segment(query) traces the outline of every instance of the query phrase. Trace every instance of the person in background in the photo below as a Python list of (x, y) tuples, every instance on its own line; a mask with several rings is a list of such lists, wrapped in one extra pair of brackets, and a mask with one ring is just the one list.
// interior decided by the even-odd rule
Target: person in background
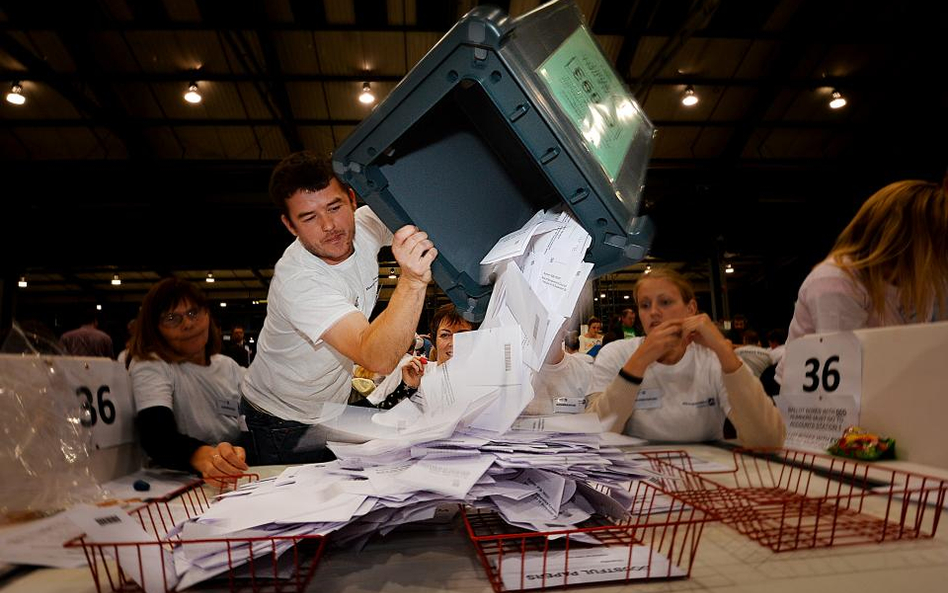
[(579, 339), (579, 332), (576, 330), (566, 331), (564, 338), (564, 350), (567, 355), (578, 358), (585, 363), (589, 364), (593, 364), (595, 359), (587, 354), (579, 351), (580, 344)]
[[(812, 270), (801, 285), (788, 332), (788, 342), (809, 334), (948, 320), (948, 197), (945, 185), (915, 180), (906, 180), (887, 185), (868, 198), (839, 236), (827, 257)], [(777, 382), (782, 382), (783, 364), (782, 360), (777, 370)]]
[(625, 336), (623, 323), (621, 315), (614, 315), (610, 317), (608, 326), (602, 337), (602, 347), (613, 341), (624, 339)]
[(143, 449), (155, 463), (167, 468), (194, 471), (206, 478), (243, 474), (248, 468), (245, 448), (235, 444), (241, 436), (238, 421), (239, 386), (245, 372), (233, 359), (219, 354), (221, 341), (219, 328), (210, 315), (205, 294), (194, 284), (178, 278), (166, 278), (153, 286), (146, 295), (139, 311), (128, 352), (129, 370), (136, 413), (136, 425)]
[(785, 427), (778, 410), (767, 396), (760, 383), (742, 362), (729, 343), (706, 314), (699, 314), (693, 288), (681, 275), (664, 268), (640, 278), (635, 287), (635, 297), (645, 336), (614, 342), (603, 348), (593, 366), (589, 410), (598, 414), (604, 429), (656, 441), (696, 442), (723, 438), (725, 419), (729, 419), (736, 429), (738, 438), (744, 446), (774, 447), (783, 445)]
[(224, 344), (222, 351), (223, 354), (232, 358), (242, 367), (249, 367), (253, 354), (249, 346), (245, 341), (245, 332), (243, 327), (239, 325), (234, 325), (231, 331), (230, 340)]
[[(392, 234), (368, 207), (357, 208), (355, 193), (334, 175), (330, 161), (306, 151), (290, 155), (278, 164), (271, 175), (269, 195), (279, 209), (284, 226), (295, 238), (276, 265), (269, 291), (266, 318), (257, 342), (257, 352), (241, 387), (241, 412), (245, 415), (258, 462), (266, 464), (311, 463), (333, 458), (325, 443), (332, 435), (321, 425), (324, 403), (348, 403), (351, 393), (354, 364), (385, 375), (392, 372), (413, 341), (431, 276), (431, 263), (438, 254), (427, 234), (413, 226), (404, 226)], [(387, 307), (369, 322), (378, 295), (378, 251), (389, 244), (402, 272)]]
[(443, 364), (453, 356), (453, 339), (455, 334), (475, 329), (474, 325), (464, 319), (453, 303), (448, 303), (435, 310), (431, 325), (435, 330), (435, 343), (430, 352), (435, 358), (432, 362), (423, 356), (409, 355), (400, 366), (399, 372), (392, 372), (371, 394), (369, 402), (381, 409), (390, 409), (404, 399), (414, 396), (419, 388), (426, 364)]
[(726, 334), (726, 338), (731, 342), (734, 347), (737, 347), (744, 344), (744, 333), (749, 329), (748, 324), (748, 320), (746, 316), (742, 314), (737, 314), (732, 318), (731, 327)]
[(787, 337), (787, 332), (781, 328), (775, 328), (768, 332), (766, 336), (770, 350), (771, 358), (774, 364), (779, 364), (783, 357), (785, 352), (785, 344)]
[(743, 335), (743, 344), (735, 348), (734, 351), (755, 375), (759, 378), (762, 372), (774, 363), (771, 357), (771, 353), (769, 349), (761, 347), (758, 333), (752, 329), (747, 329)]
[(636, 337), (638, 334), (635, 328), (636, 316), (635, 310), (632, 308), (626, 308), (621, 313), (621, 321), (623, 329), (623, 338), (627, 339), (629, 338)]
[(587, 353), (595, 346), (602, 344), (602, 325), (600, 320), (595, 317), (590, 317), (587, 322), (587, 330), (584, 334), (580, 335), (580, 352)]
[(128, 351), (130, 347), (134, 333), (136, 324), (136, 319), (133, 318), (128, 322), (126, 327), (127, 333), (127, 338), (125, 344), (125, 348), (117, 354), (116, 360), (127, 369), (130, 361), (127, 358)]
[(83, 324), (78, 328), (66, 332), (60, 337), (60, 341), (69, 355), (114, 358), (113, 341), (107, 333), (98, 328), (98, 320), (94, 311), (87, 310), (82, 320)]

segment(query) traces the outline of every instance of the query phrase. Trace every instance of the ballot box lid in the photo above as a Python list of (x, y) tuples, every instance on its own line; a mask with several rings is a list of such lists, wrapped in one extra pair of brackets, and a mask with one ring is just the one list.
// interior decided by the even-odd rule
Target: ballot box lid
[(593, 277), (626, 267), (645, 257), (653, 234), (649, 219), (637, 214), (655, 129), (600, 49), (573, 0), (557, 0), (512, 20), (500, 9), (480, 5), (461, 19), (424, 57), (334, 152), (333, 169), (375, 212), (392, 231), (412, 223), (428, 233), (439, 252), (432, 270), (434, 279), (470, 321), (483, 318), (493, 285), (479, 277), (479, 262), (499, 238), (521, 227), (540, 209), (567, 208), (593, 238), (584, 260), (593, 263)]

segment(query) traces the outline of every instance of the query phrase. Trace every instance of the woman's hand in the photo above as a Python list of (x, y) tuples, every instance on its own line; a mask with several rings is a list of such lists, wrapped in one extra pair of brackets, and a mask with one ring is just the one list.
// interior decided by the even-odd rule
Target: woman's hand
[(243, 447), (235, 446), (227, 442), (222, 442), (215, 446), (203, 446), (198, 448), (192, 456), (191, 465), (207, 480), (213, 484), (221, 486), (225, 485), (227, 481), (214, 479), (219, 477), (242, 475), (248, 468), (246, 461), (246, 453)]
[(699, 314), (681, 320), (683, 335), (686, 345), (693, 342), (710, 349), (715, 352), (722, 366), (722, 370), (726, 373), (731, 373), (737, 370), (742, 364), (739, 358), (734, 353), (731, 342), (727, 340), (707, 314)]
[(676, 319), (663, 322), (650, 331), (649, 331), (641, 345), (635, 351), (623, 367), (625, 371), (639, 377), (643, 377), (647, 367), (657, 361), (681, 347), (683, 338), (682, 319)]
[(418, 389), (421, 379), (425, 371), (425, 364), (427, 364), (427, 360), (420, 357), (413, 357), (409, 362), (402, 367), (402, 380), (406, 386)]

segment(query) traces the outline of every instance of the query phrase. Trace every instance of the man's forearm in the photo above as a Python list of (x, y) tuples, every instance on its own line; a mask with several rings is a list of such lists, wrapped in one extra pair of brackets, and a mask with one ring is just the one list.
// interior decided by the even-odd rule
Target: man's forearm
[(392, 372), (413, 341), (426, 294), (427, 284), (401, 277), (398, 282), (387, 307), (371, 324), (363, 337), (362, 346), (363, 360), (361, 365), (372, 371), (387, 374)]

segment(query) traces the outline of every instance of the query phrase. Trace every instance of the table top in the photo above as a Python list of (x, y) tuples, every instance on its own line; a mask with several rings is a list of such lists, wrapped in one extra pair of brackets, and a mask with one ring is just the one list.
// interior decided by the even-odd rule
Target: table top
[[(741, 592), (759, 591), (804, 593), (849, 591), (889, 593), (905, 590), (942, 591), (948, 578), (948, 528), (942, 526), (935, 538), (843, 546), (775, 553), (719, 522), (706, 523), (696, 554), (690, 578), (670, 581), (611, 583), (582, 587), (583, 591), (673, 592), (678, 591)], [(459, 519), (450, 524), (435, 526), (406, 526), (384, 537), (375, 536), (361, 552), (327, 548), (308, 591), (368, 592), (447, 591), (486, 593), (493, 590)], [(54, 593), (91, 593), (96, 590), (88, 569), (39, 569), (9, 577), (0, 588), (1, 593), (49, 592)], [(692, 455), (711, 462), (730, 464), (732, 456), (728, 450), (706, 445), (680, 446)], [(948, 477), (948, 472), (892, 463), (892, 467)], [(259, 471), (264, 477), (278, 470), (264, 467)]]

